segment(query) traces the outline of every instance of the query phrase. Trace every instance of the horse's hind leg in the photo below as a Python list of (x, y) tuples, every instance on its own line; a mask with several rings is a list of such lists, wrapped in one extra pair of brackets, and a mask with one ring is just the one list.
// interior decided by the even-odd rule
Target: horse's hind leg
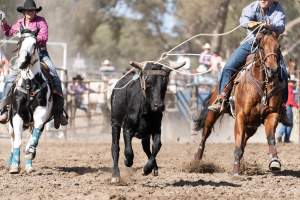
[[(149, 136), (147, 137), (142, 139), (142, 145), (143, 149), (146, 154), (149, 160), (151, 156), (150, 143), (150, 138)], [(153, 174), (154, 176), (158, 176), (158, 167), (156, 161), (156, 159), (154, 159), (154, 163)]]
[(210, 135), (212, 131), (213, 126), (218, 118), (219, 118), (220, 114), (219, 113), (211, 112), (213, 111), (208, 111), (207, 116), (205, 120), (205, 124), (202, 132), (202, 136), (200, 144), (197, 152), (195, 153), (194, 158), (196, 160), (201, 160), (203, 156), (203, 153), (205, 148), (205, 144), (207, 139)]
[(12, 140), (13, 146), (11, 163), (9, 172), (12, 174), (14, 174), (19, 173), (20, 167), (19, 168), (20, 162), (20, 149), (22, 137), (23, 127), (23, 121), (19, 115), (17, 114), (13, 117), (12, 122), (13, 120), (13, 131), (14, 137)]
[(277, 113), (270, 113), (265, 120), (264, 124), (265, 128), (265, 131), (269, 147), (269, 156), (270, 154), (269, 169), (272, 171), (277, 171), (281, 170), (281, 164), (278, 157), (277, 152), (276, 146), (275, 133), (278, 122), (279, 117)]

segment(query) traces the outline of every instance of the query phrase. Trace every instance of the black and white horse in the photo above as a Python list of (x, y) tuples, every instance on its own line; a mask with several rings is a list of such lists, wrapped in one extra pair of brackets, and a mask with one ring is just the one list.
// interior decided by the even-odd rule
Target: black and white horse
[(48, 121), (52, 114), (52, 110), (53, 102), (49, 85), (42, 72), (37, 47), (35, 33), (28, 30), (23, 30), (20, 38), (18, 56), (15, 67), (21, 70), (13, 92), (11, 101), (12, 105), (10, 113), (10, 126), (9, 131), (11, 135), (12, 148), (9, 173), (19, 173), (20, 169), (20, 148), (22, 141), (22, 134), (25, 129), (31, 127), (32, 129), (31, 136), (25, 148), (25, 170), (29, 173), (33, 170), (32, 161), (35, 157), (37, 145), (45, 124)]

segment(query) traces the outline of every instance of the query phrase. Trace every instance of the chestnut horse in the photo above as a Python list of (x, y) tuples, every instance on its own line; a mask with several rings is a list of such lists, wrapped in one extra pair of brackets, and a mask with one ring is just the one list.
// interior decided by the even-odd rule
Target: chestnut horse
[[(280, 79), (280, 67), (278, 66), (279, 46), (278, 36), (274, 32), (268, 31), (261, 31), (257, 36), (258, 46), (256, 52), (248, 57), (247, 64), (250, 59), (250, 65), (244, 67), (232, 83), (233, 87), (231, 95), (233, 95), (230, 99), (234, 100), (234, 105), (232, 104), (231, 112), (235, 119), (235, 125), (234, 130), (235, 142), (234, 159), (233, 174), (237, 176), (240, 172), (240, 161), (244, 153), (245, 147), (248, 139), (253, 136), (259, 126), (263, 124), (265, 128), (265, 133), (268, 141), (270, 158), (269, 165), (270, 171), (281, 170), (281, 164), (278, 158), (275, 143), (275, 131), (279, 121), (279, 114), (282, 110), (283, 98), (282, 92), (286, 83)], [(195, 130), (199, 130), (203, 127), (202, 140), (198, 150), (195, 156), (195, 160), (201, 160), (202, 158), (206, 140), (209, 136), (216, 121), (222, 114), (230, 111), (227, 100), (223, 110), (219, 113), (210, 111), (207, 107), (213, 103), (217, 97), (217, 91), (215, 87), (204, 103), (203, 108), (197, 121), (195, 121)], [(229, 88), (226, 86), (225, 91)]]

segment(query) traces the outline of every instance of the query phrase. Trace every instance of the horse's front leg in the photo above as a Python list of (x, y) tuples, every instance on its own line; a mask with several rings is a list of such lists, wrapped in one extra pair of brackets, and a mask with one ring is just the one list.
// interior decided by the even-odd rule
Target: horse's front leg
[(241, 112), (237, 114), (235, 122), (235, 126), (234, 130), (235, 136), (235, 144), (234, 157), (233, 174), (234, 176), (238, 176), (240, 173), (240, 161), (243, 155), (245, 146), (245, 115)]
[(23, 121), (21, 117), (17, 114), (12, 118), (13, 126), (13, 132), (14, 136), (12, 140), (13, 148), (12, 153), (12, 157), (10, 165), (10, 170), (8, 171), (12, 174), (14, 174), (19, 173), (20, 169), (20, 148), (22, 141), (23, 125)]
[(152, 153), (148, 161), (144, 167), (143, 172), (144, 170), (144, 175), (149, 175), (156, 166), (157, 168), (156, 157), (157, 155), (160, 150), (162, 144), (161, 143), (161, 133), (160, 131), (156, 133), (153, 136)]
[(34, 123), (34, 127), (31, 134), (30, 138), (26, 146), (25, 151), (25, 169), (27, 173), (29, 173), (33, 171), (32, 162), (36, 155), (36, 148), (37, 148), (44, 124), (46, 121), (49, 115), (49, 109), (46, 108), (48, 107), (37, 107), (34, 112), (33, 117)]
[(11, 165), (13, 156), (14, 142), (14, 135), (13, 126), (12, 128), (11, 123), (9, 123), (9, 129), (8, 127), (9, 134), (11, 138), (10, 137), (11, 141), (11, 150), (9, 154), (7, 163), (10, 168)]
[(281, 170), (281, 164), (278, 158), (276, 146), (275, 134), (276, 128), (278, 124), (279, 117), (278, 113), (270, 113), (266, 118), (264, 122), (265, 130), (266, 135), (269, 147), (269, 156), (270, 154), (269, 169), (272, 171), (277, 171)]

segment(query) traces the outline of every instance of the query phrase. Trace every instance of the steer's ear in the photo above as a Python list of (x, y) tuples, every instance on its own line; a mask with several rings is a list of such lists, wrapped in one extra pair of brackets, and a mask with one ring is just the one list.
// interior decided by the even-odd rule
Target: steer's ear
[(131, 66), (142, 71), (144, 67), (144, 65), (140, 63), (132, 61), (130, 63)]
[(180, 69), (182, 67), (186, 64), (185, 60), (184, 62), (178, 64), (173, 66), (173, 64), (171, 67), (176, 70)]

